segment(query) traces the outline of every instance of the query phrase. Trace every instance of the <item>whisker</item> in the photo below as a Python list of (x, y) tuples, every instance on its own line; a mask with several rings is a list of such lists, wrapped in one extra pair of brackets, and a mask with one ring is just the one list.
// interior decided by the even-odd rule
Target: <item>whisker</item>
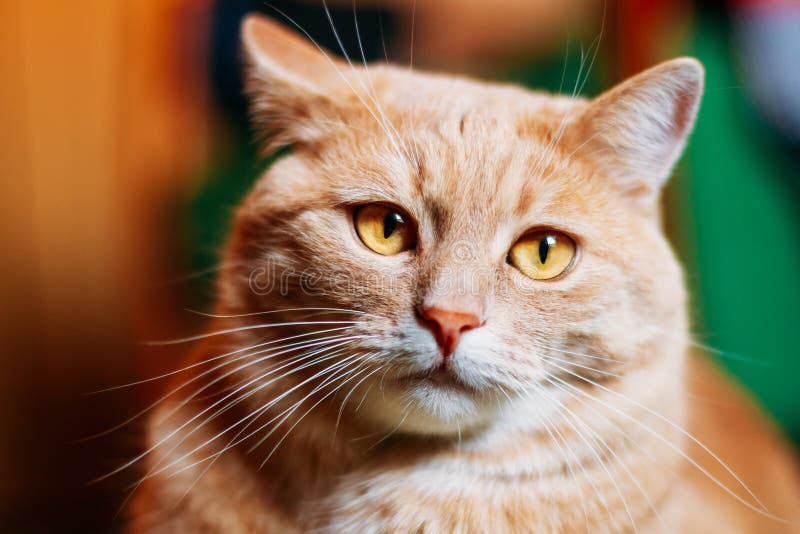
[[(341, 404), (338, 412), (336, 421), (334, 426), (333, 439), (335, 439), (338, 429), (343, 413), (346, 404), (352, 394), (363, 382), (376, 373), (382, 369), (378, 367), (363, 377), (351, 388), (344, 398)], [(361, 405), (360, 402), (356, 408), (356, 412)], [(370, 355), (366, 358), (369, 359)], [(362, 400), (363, 403), (363, 397)]]
[[(331, 340), (309, 342), (300, 348), (323, 347), (309, 353), (302, 353), (299, 355), (291, 358), (278, 367), (269, 371), (272, 372), (286, 368), (299, 361), (303, 361), (329, 349), (344, 345), (355, 339), (360, 339), (362, 336), (332, 336)], [(299, 348), (294, 346), (291, 350), (282, 350), (277, 353), (269, 353), (265, 356), (260, 357), (241, 365), (235, 369), (226, 371), (225, 373), (203, 386), (194, 392), (169, 413), (161, 419), (166, 420), (199, 394), (217, 383), (238, 372), (254, 365), (288, 352), (293, 352)], [(257, 352), (246, 356), (253, 356), (266, 352), (264, 351), (257, 351)], [(246, 385), (253, 383), (252, 379)], [(238, 387), (235, 392), (239, 391)]]
[[(193, 377), (170, 391), (137, 413), (111, 428), (80, 440), (86, 441), (107, 435), (131, 423), (154, 409), (170, 397), (191, 384), (216, 371), (237, 361), (268, 352), (269, 356), (261, 357), (254, 361), (236, 368), (231, 372), (236, 372), (252, 365), (273, 357), (300, 349), (321, 345), (328, 341), (332, 342), (348, 337), (341, 335), (334, 335), (308, 341), (308, 340), (279, 346), (269, 349), (252, 352), (224, 362)], [(158, 377), (137, 382), (131, 385), (143, 383), (174, 374), (207, 363), (209, 359), (189, 366), (181, 370)], [(190, 395), (187, 400), (194, 398), (207, 388), (233, 373), (226, 374)], [(272, 343), (268, 342), (224, 354), (209, 360), (215, 360), (245, 350), (249, 350), (256, 347)], [(167, 418), (184, 405), (184, 403), (168, 414)], [(280, 350), (274, 354), (269, 352), (273, 350)], [(125, 386), (119, 386), (111, 389), (118, 389)], [(300, 336), (291, 336), (295, 338)]]
[[(228, 427), (189, 452), (184, 457), (192, 454), (203, 448), (248, 419), (259, 416), (278, 402), (308, 383), (353, 358), (349, 357), (343, 360), (339, 360), (311, 377), (304, 380), (287, 390), (241, 420)], [(259, 385), (245, 395), (237, 398), (226, 406), (220, 409), (188, 434), (182, 438), (181, 442), (198, 429), (237, 404), (248, 398), (272, 384), (303, 369), (337, 357), (346, 349), (342, 348), (335, 352), (297, 367), (293, 367), (286, 373)], [(179, 458), (152, 475), (153, 476), (167, 469), (181, 460)], [(236, 444), (246, 440), (259, 430), (255, 430), (243, 438)], [(259, 382), (265, 377), (261, 375), (250, 382)], [(283, 367), (293, 365), (293, 362)], [(205, 409), (202, 413), (209, 410)]]
[[(336, 393), (339, 389), (347, 384), (349, 380), (351, 380), (353, 375), (349, 376), (345, 375), (346, 380), (341, 384), (328, 393), (320, 399), (305, 412), (287, 431), (278, 441), (259, 467), (259, 470), (263, 468), (279, 447), (288, 436), (294, 428), (298, 426), (307, 415), (315, 408), (327, 398)], [(365, 371), (367, 369), (363, 369), (354, 375), (357, 376)]]
[(363, 361), (358, 360), (359, 354), (352, 354), (352, 355), (340, 361), (326, 369), (326, 374), (333, 371), (333, 373), (312, 389), (309, 393), (269, 421), (256, 431), (256, 433), (278, 419), (280, 419), (274, 429), (261, 438), (253, 445), (246, 452), (251, 453), (264, 443), (276, 429), (287, 420), (303, 403), (330, 383), (342, 376), (338, 372), (353, 367), (352, 370), (356, 370), (363, 365)]
[[(381, 105), (371, 78), (361, 38), (356, 11), (355, 0), (353, 0), (353, 17), (357, 40), (367, 81), (369, 85), (371, 99), (375, 106), (385, 125), (388, 126), (397, 138), (401, 140), (401, 135), (394, 125), (389, 119), (385, 113)], [(329, 13), (328, 16), (332, 29), (336, 33)], [(327, 11), (327, 6), (323, 0), (323, 4)], [(410, 159), (410, 154), (406, 150), (406, 154)], [(418, 160), (414, 162), (419, 166)], [(347, 62), (350, 62), (349, 57)]]
[[(241, 348), (197, 362), (179, 369), (149, 378), (106, 388), (88, 393), (87, 395), (94, 395), (135, 386), (169, 377), (180, 373), (238, 353), (269, 345), (303, 337), (307, 337), (318, 334), (351, 329), (350, 326), (330, 329), (326, 329), (319, 331), (309, 332), (260, 343)], [(249, 356), (245, 355), (226, 362), (227, 364)], [(283, 348), (286, 346), (280, 346), (277, 348)]]
[[(137, 456), (110, 472), (94, 480), (93, 482), (98, 482), (124, 470), (131, 466), (155, 450), (173, 437), (191, 423), (229, 398), (235, 395), (239, 391), (234, 391), (202, 410), (173, 430), (166, 436)], [(331, 350), (349, 342), (351, 340), (347, 340), (334, 345), (325, 347), (314, 352), (321, 352), (327, 350)], [(295, 362), (290, 362), (279, 368), (277, 370), (291, 365)], [(302, 356), (305, 358), (313, 357), (313, 352), (309, 355)], [(263, 377), (257, 377), (250, 382), (257, 381)], [(187, 436), (192, 434), (195, 431), (191, 431)], [(291, 370), (294, 372), (301, 368)], [(185, 405), (186, 401), (184, 401), (181, 406)], [(266, 385), (262, 385), (259, 387), (266, 387)], [(240, 390), (245, 387), (244, 385)]]
[[(338, 361), (313, 376), (290, 389), (268, 403), (217, 434), (192, 450), (153, 473), (147, 475), (147, 479), (155, 476), (181, 462), (187, 457), (207, 446), (246, 420), (251, 418), (251, 422), (264, 413), (278, 402), (307, 383), (323, 375), (336, 370), (344, 365), (355, 356)], [(170, 478), (188, 469), (218, 456), (224, 453), (258, 433), (283, 415), (286, 411), (279, 414), (269, 421), (255, 430), (231, 444), (227, 447), (220, 451), (193, 462), (170, 474)]]
[(387, 65), (389, 64), (389, 61), (384, 32), (384, 28), (382, 12), (378, 10), (378, 24), (381, 41), (384, 58)]
[[(626, 511), (635, 530), (636, 530), (636, 524), (616, 480), (611, 473), (606, 465), (602, 460), (596, 449), (576, 426), (566, 419), (563, 419), (572, 429), (585, 444), (597, 463), (605, 473), (614, 487)], [(554, 405), (561, 411), (566, 408), (563, 403), (556, 402)], [(545, 394), (543, 388), (537, 387), (540, 394)], [(610, 512), (606, 504), (606, 510)], [(598, 491), (598, 496), (602, 493)], [(613, 516), (609, 515), (613, 520)]]
[[(600, 490), (594, 480), (589, 474), (580, 458), (570, 444), (555, 422), (548, 416), (544, 409), (540, 410), (536, 399), (533, 399), (523, 388), (524, 395), (533, 401), (533, 407), (542, 419), (545, 429), (553, 442), (566, 460), (567, 468), (573, 476), (573, 480), (577, 485), (577, 480), (574, 469), (571, 467), (572, 463), (568, 456), (563, 454), (565, 449), (569, 452), (583, 475), (583, 477), (589, 484), (601, 505), (610, 519), (614, 519), (604, 494)], [(586, 505), (584, 500), (585, 494), (582, 486), (578, 485), (582, 498), (581, 503), (583, 506), (584, 514), (587, 514)], [(559, 438), (564, 447), (561, 447), (553, 434), (554, 432)], [(558, 408), (558, 404), (551, 403)], [(588, 526), (588, 514), (586, 520)]]
[[(374, 449), (387, 440), (396, 432), (400, 429), (407, 419), (410, 414), (409, 408), (412, 401), (408, 401), (404, 407), (402, 417), (395, 427), (378, 440), (363, 451), (365, 454)], [(353, 438), (354, 441), (365, 439), (374, 435), (374, 433), (369, 435), (356, 438)]]
[[(563, 436), (558, 428), (547, 415), (544, 409), (540, 410), (540, 406), (534, 401), (533, 406), (542, 421), (545, 430), (558, 451), (561, 458), (563, 458), (570, 473), (574, 484), (581, 494), (581, 503), (586, 523), (586, 528), (587, 534), (590, 532), (589, 525), (588, 511), (586, 507), (586, 498), (585, 487), (578, 483), (577, 476), (573, 466), (572, 459), (580, 467), (585, 479), (594, 490), (600, 503), (605, 509), (610, 519), (611, 514), (604, 497), (599, 491), (591, 477), (589, 477), (582, 463), (577, 455)], [(554, 430), (562, 440), (563, 446), (559, 443), (554, 434)], [(541, 466), (537, 464), (540, 477), (543, 477)], [(565, 447), (570, 455), (566, 455)], [(508, 394), (503, 391), (507, 398)]]
[[(715, 355), (723, 358), (759, 366), (768, 367), (773, 366), (775, 362), (761, 358), (757, 358), (732, 352), (712, 346), (689, 337), (683, 340), (690, 345), (704, 350)], [(687, 337), (682, 334), (677, 334), (657, 325), (651, 325), (652, 328), (668, 336), (681, 339)]]
[[(162, 461), (160, 461), (151, 468), (146, 475), (141, 478), (134, 486), (132, 492), (134, 492), (147, 480), (163, 472), (176, 464), (181, 462), (196, 451), (200, 450), (212, 442), (254, 415), (253, 413), (240, 420), (235, 423), (204, 443), (165, 466), (160, 468)], [(195, 427), (195, 429), (185, 436), (164, 455), (165, 459), (173, 452), (195, 431), (204, 426), (210, 421), (207, 419)], [(214, 456), (214, 455), (186, 466), (169, 476), (174, 476), (174, 475), (201, 463)], [(252, 422), (253, 418), (233, 439), (229, 444), (220, 454), (239, 443), (232, 443)], [(256, 417), (260, 416), (261, 410), (256, 410), (255, 415)], [(332, 354), (329, 354), (330, 357), (334, 357), (340, 351), (336, 351)], [(229, 403), (225, 410), (226, 410), (234, 405)], [(285, 375), (273, 380), (278, 380)], [(215, 415), (220, 413), (219, 411)]]
[[(363, 98), (341, 71), (336, 64), (325, 51), (309, 33), (291, 17), (281, 10), (274, 6), (270, 5), (268, 6), (275, 11), (307, 37), (309, 41), (313, 44), (324, 57), (346, 85), (350, 88), (354, 95), (362, 104), (367, 111), (373, 118), (387, 136), (397, 154), (401, 156), (402, 151), (396, 140)], [(355, 69), (350, 60), (333, 25), (332, 19), (326, 3), (323, 1), (324, 7), (337, 41), (341, 47), (344, 57), (354, 73)]]
[[(228, 443), (218, 455), (214, 457), (200, 473), (186, 490), (176, 504), (176, 506), (187, 496), (200, 480), (211, 468), (222, 455), (225, 452), (235, 446), (238, 439), (256, 419), (251, 419), (250, 423), (243, 427)], [(287, 437), (285, 435), (281, 441)], [(359, 383), (364, 380), (363, 378)]]
[(153, 341), (143, 343), (146, 345), (152, 345), (159, 346), (181, 344), (206, 339), (212, 337), (245, 331), (258, 329), (281, 328), (289, 326), (331, 325), (350, 324), (348, 325), (363, 324), (363, 321), (307, 321), (303, 322), (291, 322), (251, 325), (221, 330), (173, 340)]
[(205, 317), (214, 318), (236, 318), (266, 315), (299, 311), (320, 312), (324, 312), (374, 316), (374, 315), (364, 311), (340, 308), (326, 307), (296, 307), (294, 308), (275, 309), (239, 314), (214, 314), (191, 309), (184, 309), (188, 312)]
[(547, 360), (556, 361), (568, 365), (581, 368), (596, 373), (616, 378), (623, 378), (622, 375), (598, 369), (566, 360), (558, 358), (552, 356), (548, 356), (542, 355), (542, 360)]
[[(638, 447), (642, 452), (646, 452), (644, 448), (631, 438), (629, 434), (623, 430), (606, 415), (601, 412), (579, 397), (548, 377), (544, 379), (557, 389), (567, 395), (571, 398), (576, 400), (589, 409), (597, 416), (602, 417), (613, 426), (614, 430), (622, 435), (631, 444)], [(619, 464), (626, 472), (631, 480), (636, 486), (647, 502), (650, 508), (656, 516), (665, 532), (670, 532), (663, 518), (647, 493), (636, 478), (630, 471), (625, 464), (608, 444), (600, 438), (596, 432), (593, 432), (596, 437), (601, 440), (604, 446), (616, 459)], [(570, 410), (565, 406), (564, 408), (571, 412), (573, 416), (580, 420), (583, 425), (590, 426), (579, 416)], [(647, 457), (648, 461), (653, 465), (657, 467), (663, 467), (651, 458)]]
[[(727, 473), (731, 475), (756, 502), (761, 508), (755, 506), (737, 494), (720, 481), (712, 474), (693, 459), (686, 455), (683, 451), (650, 427), (618, 409), (605, 403), (601, 400), (585, 391), (570, 384), (569, 388), (591, 398), (605, 407), (614, 411), (629, 420), (635, 423), (678, 453), (728, 494), (750, 509), (772, 519), (785, 522), (785, 520), (771, 514), (765, 506), (733, 470), (704, 444), (684, 429), (667, 418), (636, 401), (626, 396), (589, 379), (557, 365), (552, 364), (563, 371), (604, 391), (609, 393), (638, 407), (667, 424), (679, 432), (712, 457)], [(566, 385), (569, 384), (552, 374), (553, 378)]]

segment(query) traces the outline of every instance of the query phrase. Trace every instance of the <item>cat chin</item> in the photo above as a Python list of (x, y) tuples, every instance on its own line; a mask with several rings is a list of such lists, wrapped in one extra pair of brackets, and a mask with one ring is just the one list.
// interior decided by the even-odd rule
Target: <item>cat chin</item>
[(421, 435), (442, 436), (453, 436), (469, 434), (487, 426), (497, 411), (497, 405), (468, 390), (426, 382), (413, 382), (402, 384), (387, 384), (383, 391), (374, 391), (368, 394), (360, 413), (370, 421), (392, 432)]

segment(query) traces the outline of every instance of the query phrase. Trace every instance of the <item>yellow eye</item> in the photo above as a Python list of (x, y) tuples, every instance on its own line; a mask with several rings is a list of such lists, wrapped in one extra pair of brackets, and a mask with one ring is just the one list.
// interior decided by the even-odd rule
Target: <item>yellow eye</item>
[(357, 209), (354, 218), (356, 231), (364, 244), (373, 251), (382, 255), (393, 255), (413, 248), (416, 244), (416, 234), (415, 229), (411, 223), (410, 218), (397, 208), (382, 204), (368, 204)]
[(560, 275), (571, 265), (576, 253), (576, 244), (571, 238), (561, 233), (552, 231), (537, 231), (521, 237), (511, 249), (508, 256), (509, 263), (518, 269), (528, 277), (537, 280), (545, 280), (554, 278)]

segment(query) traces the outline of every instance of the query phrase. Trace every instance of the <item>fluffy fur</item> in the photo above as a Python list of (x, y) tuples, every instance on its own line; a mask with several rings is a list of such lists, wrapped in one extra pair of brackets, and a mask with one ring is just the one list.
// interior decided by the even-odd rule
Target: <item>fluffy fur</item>
[[(322, 52), (267, 19), (249, 18), (243, 26), (254, 118), (265, 134), (267, 150), (290, 144), (293, 149), (271, 166), (239, 208), (219, 279), (216, 317), (149, 425), (146, 474), (133, 506), (134, 530), (150, 532), (651, 532), (777, 532), (796, 528), (797, 482), (785, 451), (747, 406), (708, 369), (688, 365), (686, 302), (680, 270), (659, 226), (658, 194), (690, 133), (702, 91), (702, 67), (693, 59), (677, 59), (648, 70), (592, 101), (380, 65), (353, 66)], [(549, 281), (529, 280), (505, 261), (509, 248), (526, 230), (555, 228), (576, 240), (580, 254), (567, 274)], [(372, 201), (398, 205), (413, 218), (419, 238), (416, 250), (382, 257), (362, 245), (353, 228), (353, 208)], [(435, 372), (443, 356), (418, 310), (433, 306), (476, 315), (483, 325), (463, 333), (446, 373)], [(724, 411), (701, 406), (686, 391), (693, 379), (743, 409), (733, 417), (754, 434), (750, 458), (739, 458)], [(762, 478), (770, 472), (780, 492)]]

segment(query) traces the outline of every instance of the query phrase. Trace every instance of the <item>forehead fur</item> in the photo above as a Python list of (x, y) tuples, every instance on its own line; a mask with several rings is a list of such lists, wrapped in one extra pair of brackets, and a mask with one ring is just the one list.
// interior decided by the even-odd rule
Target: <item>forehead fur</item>
[(348, 203), (383, 201), (396, 203), (411, 211), (422, 208), (442, 232), (459, 221), (458, 215), (493, 221), (502, 216), (519, 217), (537, 209), (537, 203), (571, 209), (564, 196), (590, 198), (610, 189), (584, 161), (579, 139), (572, 126), (587, 105), (584, 100), (531, 92), (515, 86), (485, 83), (455, 77), (414, 73), (389, 67), (375, 67), (368, 71), (348, 72), (340, 85), (331, 88), (330, 98), (337, 103), (337, 115), (319, 126), (322, 133), (312, 141), (295, 146), (296, 161), (281, 163), (271, 179), (268, 175), (263, 186), (279, 198), (300, 198), (303, 202)]

